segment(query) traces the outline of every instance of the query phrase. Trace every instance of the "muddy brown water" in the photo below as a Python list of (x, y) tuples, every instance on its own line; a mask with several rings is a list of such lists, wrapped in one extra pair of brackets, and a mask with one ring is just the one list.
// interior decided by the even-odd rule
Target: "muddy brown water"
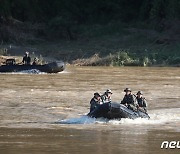
[[(162, 141), (180, 141), (180, 68), (161, 68), (123, 67), (119, 68), (113, 67), (68, 67), (64, 72), (56, 74), (46, 74), (42, 73), (38, 74), (20, 73), (0, 73), (0, 153), (5, 154), (38, 153), (42, 154), (47, 153), (84, 153), (88, 154), (95, 153), (101, 154), (132, 153), (146, 154), (156, 153), (160, 154), (173, 153), (180, 153), (180, 149), (160, 149)], [(129, 86), (135, 94), (138, 90), (142, 90), (148, 102), (148, 112), (151, 118), (150, 120), (142, 119), (131, 120), (127, 119), (118, 120), (94, 119), (85, 116), (89, 110), (89, 101), (95, 92), (103, 93), (108, 87), (113, 91), (112, 100), (116, 102), (120, 102), (124, 96), (123, 89)]]

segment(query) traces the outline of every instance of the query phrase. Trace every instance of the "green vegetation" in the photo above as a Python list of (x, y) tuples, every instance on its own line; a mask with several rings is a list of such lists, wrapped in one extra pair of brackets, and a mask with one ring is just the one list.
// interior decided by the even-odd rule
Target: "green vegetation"
[(7, 56), (7, 49), (5, 48), (0, 48), (0, 55), (5, 56)]
[(96, 54), (89, 58), (85, 59), (78, 59), (72, 62), (72, 64), (79, 66), (180, 66), (180, 58), (178, 57), (172, 56), (172, 57), (164, 55), (153, 54), (147, 55), (142, 55), (138, 57), (130, 53), (124, 51), (120, 51), (115, 54), (111, 54), (105, 57), (101, 58), (100, 58), (98, 54)]
[[(79, 0), (77, 1), (71, 0), (0, 0), (0, 41), (2, 49), (10, 44), (17, 46), (26, 46), (35, 49), (44, 56), (49, 56), (64, 60), (79, 65), (102, 65), (125, 66), (149, 66), (160, 65), (164, 66), (173, 65), (180, 65), (180, 0), (94, 0)], [(0, 54), (4, 54), (1, 50)]]

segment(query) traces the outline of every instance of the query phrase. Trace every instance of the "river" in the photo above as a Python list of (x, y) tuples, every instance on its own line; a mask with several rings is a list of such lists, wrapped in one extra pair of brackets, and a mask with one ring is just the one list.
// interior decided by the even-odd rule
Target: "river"
[[(33, 153), (37, 154), (56, 153), (65, 154), (72, 153), (77, 154), (81, 153), (86, 154), (96, 153), (101, 154), (132, 153), (137, 154), (154, 154), (179, 153), (180, 149), (161, 149), (161, 143), (164, 141), (180, 141), (180, 69), (176, 67), (149, 67), (145, 68), (141, 67), (75, 67), (69, 66), (65, 71), (57, 74), (48, 74), (42, 73), (38, 74), (22, 73), (4, 73), (0, 74), (0, 150), (2, 154), (8, 154)], [(89, 118), (85, 115), (89, 112), (89, 102), (92, 97), (94, 92), (100, 92), (101, 94), (107, 89), (111, 89), (113, 93), (112, 100), (119, 103), (124, 94), (123, 89), (129, 86), (135, 94), (138, 90), (142, 90), (148, 102), (148, 112), (151, 118), (150, 120), (144, 119), (140, 119), (132, 120), (128, 119), (116, 120), (97, 119)]]

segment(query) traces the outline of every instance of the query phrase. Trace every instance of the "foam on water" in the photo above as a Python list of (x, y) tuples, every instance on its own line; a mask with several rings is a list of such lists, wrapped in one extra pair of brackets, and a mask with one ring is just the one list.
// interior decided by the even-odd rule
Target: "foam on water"
[(39, 71), (40, 70), (34, 69), (30, 69), (32, 70), (25, 70), (17, 72), (9, 72), (3, 73), (5, 72), (0, 72), (2, 74), (47, 74), (47, 73)]
[(82, 116), (78, 118), (72, 118), (59, 121), (58, 123), (63, 124), (94, 124), (96, 123), (101, 124), (106, 123), (114, 125), (130, 125), (134, 124), (139, 125), (159, 125), (168, 123), (172, 122), (176, 123), (180, 123), (180, 108), (174, 108), (172, 109), (167, 109), (155, 110), (151, 110), (149, 115), (150, 115), (151, 118), (149, 120), (144, 118), (138, 118), (134, 120), (132, 119), (126, 119), (122, 118), (121, 120), (119, 119), (112, 120), (108, 120), (104, 118), (98, 118), (98, 119), (87, 117), (89, 116)]
[(19, 73), (32, 74), (42, 74), (42, 72), (36, 69), (30, 69), (32, 70), (28, 70), (20, 71)]
[[(30, 70), (25, 70), (17, 72), (12, 72), (2, 73), (0, 72), (2, 74), (48, 74), (46, 72), (42, 72), (36, 69), (32, 69)], [(57, 74), (62, 74), (71, 73), (69, 72), (65, 70), (65, 71), (58, 72)], [(51, 74), (55, 74), (57, 73), (53, 73)]]
[(90, 124), (95, 123), (96, 119), (95, 118), (91, 118), (87, 116), (82, 116), (78, 118), (73, 118), (61, 120), (58, 122), (56, 123), (65, 124)]
[(66, 70), (62, 71), (57, 73), (60, 74), (61, 74), (72, 73)]

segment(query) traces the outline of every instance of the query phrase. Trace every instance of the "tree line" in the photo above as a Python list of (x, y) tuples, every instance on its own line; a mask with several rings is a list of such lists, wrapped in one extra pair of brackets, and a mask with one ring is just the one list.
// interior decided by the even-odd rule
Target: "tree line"
[(77, 24), (102, 23), (117, 20), (125, 22), (130, 22), (136, 20), (144, 21), (149, 20), (159, 20), (171, 18), (180, 18), (180, 0), (0, 0), (0, 12), (1, 18), (4, 18), (4, 20), (11, 17), (24, 22), (52, 22), (52, 20), (61, 20), (58, 22), (73, 22)]
[[(36, 26), (35, 34), (39, 34), (36, 36), (41, 36), (46, 37), (51, 39), (56, 38), (65, 38), (69, 40), (73, 40), (76, 37), (73, 33), (79, 32), (80, 26), (93, 25), (105, 25), (109, 23), (117, 24), (117, 22), (121, 23), (126, 23), (130, 24), (135, 22), (146, 23), (146, 25), (151, 25), (151, 24), (158, 29), (163, 30), (163, 26), (162, 21), (167, 20), (180, 20), (180, 0), (0, 0), (0, 40), (20, 40), (17, 37), (19, 32), (12, 34), (17, 30), (12, 28), (2, 27), (3, 24), (8, 25), (15, 21), (19, 23), (30, 23), (27, 25), (40, 24), (46, 27), (37, 30), (38, 26)], [(30, 27), (31, 34), (33, 32), (32, 27)], [(75, 28), (75, 30), (72, 30), (72, 27)], [(24, 27), (25, 33), (27, 30)]]

